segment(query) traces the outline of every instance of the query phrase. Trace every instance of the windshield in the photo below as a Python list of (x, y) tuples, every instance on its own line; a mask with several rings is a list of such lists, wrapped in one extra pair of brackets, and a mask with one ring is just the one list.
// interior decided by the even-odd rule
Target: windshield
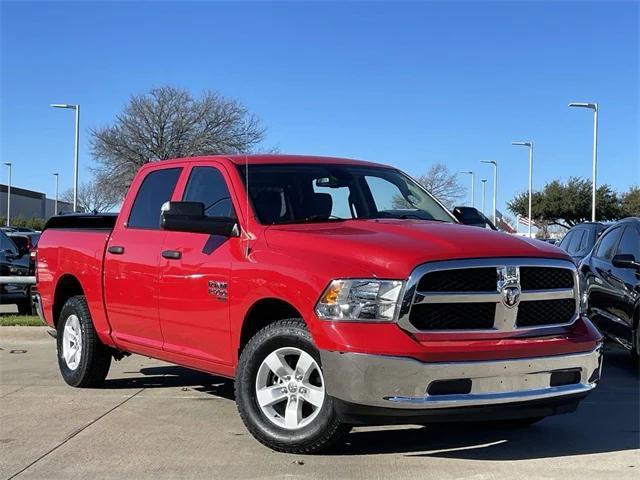
[[(273, 224), (339, 221), (350, 219), (369, 219), (388, 218), (433, 220), (454, 223), (454, 218), (433, 197), (407, 176), (394, 169), (348, 165), (287, 164), (283, 165), (249, 165), (249, 195), (259, 220), (263, 224)], [(245, 166), (240, 166), (240, 171), (245, 182)]]

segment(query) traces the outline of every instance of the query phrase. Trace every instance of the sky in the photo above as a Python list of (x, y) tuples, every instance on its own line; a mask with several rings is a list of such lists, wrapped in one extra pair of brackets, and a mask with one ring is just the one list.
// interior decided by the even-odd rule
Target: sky
[[(0, 2), (0, 161), (13, 163), (13, 185), (54, 194), (54, 171), (60, 171), (60, 191), (72, 187), (74, 111), (49, 108), (50, 102), (81, 104), (80, 181), (90, 178), (89, 129), (110, 124), (132, 94), (142, 93), (155, 86), (172, 84), (197, 94), (208, 88), (241, 101), (260, 118), (267, 130), (264, 149), (277, 148), (280, 152), (351, 157), (394, 165), (417, 177), (437, 161), (446, 164), (452, 172), (476, 171), (476, 206), (480, 205), (480, 178), (487, 178), (487, 210), (491, 204), (492, 169), (479, 160), (494, 159), (499, 162), (498, 207), (505, 212), (505, 203), (528, 186), (528, 157), (526, 148), (510, 146), (512, 141), (534, 141), (534, 190), (554, 179), (566, 180), (571, 176), (591, 177), (592, 117), (590, 110), (567, 108), (570, 101), (599, 102), (599, 183), (607, 183), (620, 192), (640, 183), (639, 120), (640, 2), (375, 2), (257, 2)], [(460, 176), (464, 186), (470, 185), (470, 176)]]

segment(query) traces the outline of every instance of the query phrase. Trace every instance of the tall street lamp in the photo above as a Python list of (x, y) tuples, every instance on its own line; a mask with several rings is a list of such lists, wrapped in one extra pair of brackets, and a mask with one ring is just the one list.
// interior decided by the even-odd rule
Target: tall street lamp
[(528, 234), (529, 238), (532, 238), (532, 183), (533, 161), (533, 142), (530, 141), (526, 142), (521, 141), (519, 142), (512, 142), (512, 145), (519, 146), (525, 146), (529, 148), (529, 184), (528, 213)]
[(471, 178), (471, 206), (474, 207), (474, 196), (475, 198), (474, 191), (474, 172), (472, 171), (461, 171), (460, 173), (466, 174), (470, 174)]
[(73, 201), (73, 211), (76, 212), (77, 210), (77, 201), (78, 179), (78, 166), (79, 144), (79, 125), (80, 105), (76, 104), (51, 104), (52, 107), (56, 108), (60, 108), (71, 109), (75, 110), (75, 139), (74, 158)]
[(493, 187), (493, 221), (494, 225), (496, 224), (497, 212), (497, 161), (493, 160), (482, 160), (479, 162), (484, 163), (491, 164), (494, 166)]
[(8, 168), (8, 174), (7, 197), (7, 211), (6, 226), (9, 227), (10, 225), (10, 215), (11, 193), (11, 185), (12, 181), (11, 179), (12, 167), (12, 163), (10, 162), (6, 162), (4, 163)]
[(597, 171), (597, 143), (598, 121), (598, 103), (572, 102), (568, 107), (576, 107), (592, 109), (594, 113), (593, 122), (593, 151), (592, 174), (592, 221), (596, 222), (596, 191), (597, 181), (596, 177)]
[(59, 173), (55, 172), (51, 174), (55, 177), (55, 187), (54, 208), (54, 216), (58, 215), (58, 194), (59, 188), (58, 190), (59, 184)]
[(481, 191), (482, 197), (481, 201), (482, 211), (483, 215), (485, 212), (485, 195), (486, 185), (487, 179), (481, 179)]

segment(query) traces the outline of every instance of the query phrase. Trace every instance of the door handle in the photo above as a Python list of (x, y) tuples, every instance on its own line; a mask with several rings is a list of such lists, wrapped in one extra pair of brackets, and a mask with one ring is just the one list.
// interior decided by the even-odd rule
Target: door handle
[(166, 250), (162, 252), (162, 257), (168, 259), (180, 259), (181, 257), (181, 252), (174, 250)]
[(109, 246), (107, 250), (109, 253), (114, 254), (120, 255), (124, 253), (124, 247), (120, 246)]

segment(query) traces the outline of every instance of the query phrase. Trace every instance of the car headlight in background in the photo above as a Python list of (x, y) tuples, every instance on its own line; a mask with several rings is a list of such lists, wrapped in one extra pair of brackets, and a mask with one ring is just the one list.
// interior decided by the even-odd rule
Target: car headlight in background
[(579, 280), (578, 285), (579, 291), (580, 305), (580, 309), (579, 313), (582, 315), (586, 315), (588, 312), (588, 293), (586, 281), (583, 275), (579, 275)]
[(347, 321), (367, 321), (390, 322), (395, 320), (400, 301), (400, 297), (404, 282), (395, 280), (359, 279), (338, 279), (332, 281), (323, 293), (315, 307), (315, 311), (318, 317), (324, 320)]

